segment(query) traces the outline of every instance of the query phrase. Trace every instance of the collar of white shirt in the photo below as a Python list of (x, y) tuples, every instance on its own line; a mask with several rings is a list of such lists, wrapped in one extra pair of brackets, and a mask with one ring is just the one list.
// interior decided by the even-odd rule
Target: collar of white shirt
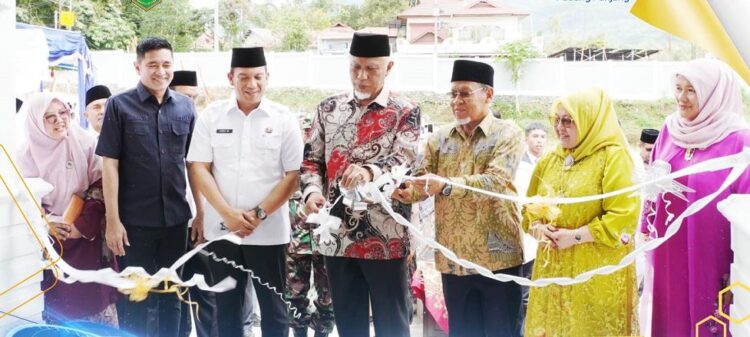
[(526, 154), (528, 157), (529, 162), (532, 164), (537, 164), (539, 157), (534, 156), (531, 152), (531, 151), (527, 149)]
[[(258, 107), (251, 112), (251, 114), (257, 111), (262, 112), (270, 116), (270, 115), (274, 110), (273, 102), (268, 99), (263, 97)], [(226, 111), (227, 112), (233, 111), (237, 111), (243, 113), (239, 106), (237, 100), (236, 95), (233, 91), (228, 101), (228, 105)]]

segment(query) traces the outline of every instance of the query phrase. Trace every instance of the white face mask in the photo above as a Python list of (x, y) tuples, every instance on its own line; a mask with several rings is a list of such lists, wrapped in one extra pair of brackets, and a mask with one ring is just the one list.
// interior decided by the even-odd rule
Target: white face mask
[(472, 120), (468, 117), (461, 119), (457, 119), (456, 122), (459, 126), (461, 126), (469, 124), (471, 121)]
[(369, 99), (371, 95), (368, 93), (366, 93), (354, 90), (354, 95), (357, 99), (362, 100)]

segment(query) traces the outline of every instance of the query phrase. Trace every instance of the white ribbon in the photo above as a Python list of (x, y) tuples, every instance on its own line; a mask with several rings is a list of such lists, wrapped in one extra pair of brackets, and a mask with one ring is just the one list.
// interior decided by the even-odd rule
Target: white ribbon
[[(711, 202), (724, 190), (737, 180), (750, 164), (750, 148), (747, 147), (737, 154), (708, 160), (675, 172), (623, 189), (593, 196), (566, 198), (518, 197), (487, 191), (461, 184), (454, 183), (445, 178), (432, 178), (445, 183), (499, 199), (522, 203), (549, 202), (555, 204), (568, 204), (598, 200), (636, 191), (649, 186), (671, 181), (677, 178), (697, 173), (732, 168), (731, 172), (717, 191), (692, 203), (668, 228), (664, 236), (647, 242), (627, 255), (616, 265), (608, 265), (588, 271), (572, 277), (560, 277), (531, 280), (521, 277), (502, 274), (494, 275), (489, 269), (457, 256), (454, 252), (427, 236), (390, 207), (390, 201), (379, 189), (391, 192), (397, 188), (404, 179), (421, 179), (406, 176), (407, 168), (399, 166), (392, 169), (391, 173), (386, 173), (375, 182), (368, 183), (358, 188), (370, 195), (399, 223), (408, 228), (415, 238), (424, 241), (426, 245), (439, 251), (448, 259), (466, 268), (475, 270), (482, 275), (503, 282), (514, 282), (526, 286), (543, 287), (551, 284), (568, 285), (585, 282), (595, 275), (604, 275), (613, 273), (627, 266), (635, 261), (637, 255), (643, 252), (654, 250), (676, 234), (685, 218), (699, 211)], [(227, 234), (197, 246), (177, 260), (168, 268), (162, 268), (151, 276), (141, 267), (129, 267), (118, 273), (110, 268), (95, 270), (81, 270), (68, 265), (53, 248), (50, 240), (42, 240), (52, 263), (51, 267), (63, 273), (59, 278), (62, 282), (69, 283), (78, 282), (89, 283), (93, 282), (110, 286), (120, 289), (133, 289), (137, 283), (128, 276), (135, 274), (146, 279), (149, 285), (154, 287), (165, 280), (185, 287), (194, 286), (206, 291), (221, 292), (235, 288), (236, 281), (229, 276), (214, 286), (208, 286), (202, 274), (196, 274), (188, 281), (181, 280), (176, 270), (210, 243), (221, 240), (227, 240), (235, 244), (240, 244), (240, 238), (233, 234)], [(318, 214), (317, 221), (325, 223), (324, 229), (320, 229), (316, 234), (324, 235), (338, 228), (328, 212), (331, 208), (322, 208), (327, 212)], [(310, 217), (316, 221), (315, 213)], [(47, 232), (42, 229), (41, 233)]]
[[(630, 193), (651, 185), (662, 184), (666, 181), (672, 181), (677, 178), (701, 172), (714, 171), (731, 168), (732, 170), (723, 183), (716, 191), (692, 203), (675, 221), (671, 223), (663, 237), (654, 239), (647, 242), (622, 258), (618, 264), (599, 267), (579, 274), (573, 277), (558, 277), (538, 279), (533, 281), (523, 277), (501, 274), (494, 275), (491, 270), (468, 260), (461, 258), (451, 250), (425, 235), (421, 230), (391, 208), (390, 201), (384, 194), (380, 192), (380, 187), (374, 183), (369, 183), (359, 188), (376, 197), (376, 201), (400, 224), (408, 228), (413, 237), (424, 242), (428, 246), (440, 252), (448, 259), (466, 268), (475, 270), (481, 275), (503, 282), (515, 282), (523, 286), (544, 287), (552, 284), (563, 285), (571, 285), (585, 282), (594, 276), (611, 274), (629, 265), (635, 261), (638, 254), (656, 249), (678, 232), (684, 219), (697, 212), (710, 203), (723, 191), (736, 181), (740, 176), (750, 165), (750, 147), (745, 147), (742, 151), (734, 155), (711, 159), (672, 173), (626, 188), (602, 194), (592, 196), (569, 198), (518, 197), (487, 191), (461, 184), (456, 184), (447, 179), (441, 178), (431, 178), (445, 183), (500, 199), (523, 203), (550, 202), (556, 204), (568, 204), (598, 200), (626, 193)], [(378, 182), (385, 181), (392, 186), (385, 186), (384, 190), (392, 190), (393, 186), (397, 186), (402, 182), (391, 175), (390, 179), (379, 179)], [(416, 176), (407, 179), (421, 179)], [(400, 167), (398, 173), (404, 170)]]
[(109, 267), (97, 270), (83, 270), (70, 266), (57, 252), (53, 247), (50, 240), (42, 240), (52, 263), (50, 267), (57, 270), (58, 280), (70, 284), (75, 282), (90, 283), (97, 283), (125, 290), (132, 289), (136, 286), (136, 282), (128, 276), (135, 275), (142, 277), (151, 288), (158, 286), (161, 282), (168, 281), (180, 286), (189, 287), (196, 286), (203, 291), (222, 292), (232, 289), (236, 286), (236, 281), (229, 276), (213, 286), (209, 286), (202, 274), (195, 274), (190, 280), (182, 280), (176, 271), (202, 249), (210, 243), (221, 240), (226, 240), (236, 244), (240, 244), (240, 238), (233, 234), (228, 234), (199, 245), (181, 257), (168, 268), (162, 268), (153, 274), (149, 274), (141, 267), (128, 267), (118, 273)]
[(342, 221), (340, 218), (330, 215), (330, 208), (324, 207), (317, 212), (308, 216), (306, 222), (311, 223), (318, 224), (319, 226), (313, 230), (313, 234), (319, 235), (319, 240), (321, 244), (332, 244), (335, 240), (332, 234), (333, 231), (337, 231), (340, 227)]
[[(470, 186), (456, 183), (444, 178), (432, 176), (430, 179), (439, 181), (448, 184), (499, 199), (511, 201), (523, 204), (545, 202), (555, 204), (571, 204), (599, 200), (615, 196), (621, 194), (634, 192), (646, 187), (657, 184), (669, 184), (677, 178), (703, 172), (714, 171), (742, 166), (747, 167), (750, 162), (750, 147), (746, 147), (741, 151), (736, 154), (712, 159), (690, 166), (678, 171), (665, 175), (622, 189), (602, 194), (582, 197), (568, 197), (564, 198), (556, 197), (543, 197), (539, 196), (525, 197), (503, 194), (484, 190)], [(426, 178), (414, 177), (410, 177), (407, 179), (417, 180)]]

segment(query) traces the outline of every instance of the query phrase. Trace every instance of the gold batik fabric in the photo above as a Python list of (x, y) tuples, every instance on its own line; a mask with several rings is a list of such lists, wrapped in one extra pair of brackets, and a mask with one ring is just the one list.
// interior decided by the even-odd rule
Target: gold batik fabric
[[(514, 122), (498, 119), (488, 114), (471, 136), (466, 135), (461, 127), (454, 125), (442, 129), (435, 133), (428, 142), (423, 160), (416, 174), (433, 173), (459, 183), (489, 191), (515, 195), (517, 190), (513, 185), (513, 179), (523, 152), (523, 132)], [(496, 199), (485, 195), (454, 187), (449, 196), (437, 195), (435, 201), (436, 238), (438, 242), (455, 252), (458, 256), (493, 270), (500, 270), (521, 265), (523, 260), (520, 220), (520, 214), (515, 203)], [(436, 253), (436, 267), (442, 273), (461, 275), (476, 274), (474, 270), (468, 270), (447, 259), (440, 253)]]

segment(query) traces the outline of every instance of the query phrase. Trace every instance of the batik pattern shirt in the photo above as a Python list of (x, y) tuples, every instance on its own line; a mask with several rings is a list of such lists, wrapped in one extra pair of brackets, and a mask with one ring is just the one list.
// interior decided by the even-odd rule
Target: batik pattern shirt
[[(420, 110), (416, 105), (400, 97), (387, 89), (383, 89), (377, 98), (366, 107), (360, 108), (352, 94), (341, 94), (327, 98), (319, 104), (305, 147), (301, 179), (304, 201), (314, 192), (320, 193), (332, 203), (341, 195), (337, 184), (350, 163), (364, 166), (372, 172), (374, 180), (395, 166), (402, 165), (414, 167), (420, 123)], [(357, 211), (345, 206), (339, 200), (332, 209), (330, 214), (342, 219), (340, 230), (333, 232), (334, 242), (318, 242), (313, 245), (322, 255), (377, 260), (402, 258), (409, 254), (408, 232), (405, 227), (399, 224), (379, 205), (371, 204), (364, 211)], [(410, 219), (410, 206), (396, 203), (393, 210)]]
[[(455, 124), (441, 129), (433, 135), (427, 144), (424, 157), (416, 174), (432, 173), (447, 178), (454, 182), (489, 191), (512, 195), (516, 195), (513, 179), (523, 152), (523, 131), (513, 122), (498, 119), (488, 114), (469, 137), (460, 126)], [(494, 198), (454, 186), (449, 196), (437, 195), (435, 199), (435, 233), (437, 241), (456, 253), (459, 257), (473, 262), (495, 271), (521, 265), (523, 259), (519, 208), (515, 203)], [(475, 270), (468, 270), (449, 260), (439, 252), (435, 256), (436, 268), (443, 273), (460, 275), (475, 274)]]

